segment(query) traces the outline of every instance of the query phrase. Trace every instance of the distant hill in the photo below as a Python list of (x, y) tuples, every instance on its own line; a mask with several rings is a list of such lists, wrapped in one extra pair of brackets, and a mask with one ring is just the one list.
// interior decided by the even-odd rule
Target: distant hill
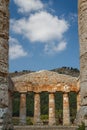
[(80, 71), (76, 68), (68, 67), (64, 67), (60, 68), (57, 68), (50, 71), (52, 71), (62, 74), (70, 75), (74, 77), (78, 77), (80, 75)]
[(12, 77), (19, 76), (30, 73), (34, 72), (35, 71), (27, 70), (22, 70), (24, 71), (19, 71), (21, 72), (17, 71), (9, 73), (10, 76)]
[[(50, 70), (51, 71), (57, 72), (57, 73), (61, 74), (70, 75), (74, 77), (78, 77), (80, 73), (78, 69), (77, 68), (67, 67), (60, 67), (62, 68), (58, 68)], [(12, 77), (19, 76), (30, 73), (35, 72), (35, 71), (28, 70), (24, 70), (19, 72), (17, 71), (10, 73), (11, 78)]]

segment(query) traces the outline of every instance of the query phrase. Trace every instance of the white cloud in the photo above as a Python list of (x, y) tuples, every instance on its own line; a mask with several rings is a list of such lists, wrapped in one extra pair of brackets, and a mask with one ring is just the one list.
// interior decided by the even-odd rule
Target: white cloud
[(44, 50), (46, 54), (54, 54), (65, 50), (67, 45), (67, 42), (63, 41), (62, 41), (58, 43), (57, 44), (53, 42), (49, 44), (47, 44), (45, 45), (45, 49)]
[(43, 9), (44, 5), (43, 4), (40, 0), (14, 0), (15, 4), (19, 7), (18, 12), (24, 13), (28, 13), (32, 11), (36, 11), (42, 9)]
[(9, 49), (9, 56), (11, 60), (16, 59), (22, 57), (27, 56), (27, 52), (24, 51), (23, 47), (22, 47), (17, 39), (10, 37), (9, 42), (9, 46), (10, 44)]
[(63, 34), (68, 30), (69, 26), (69, 24), (64, 19), (60, 19), (56, 16), (54, 16), (51, 14), (47, 12), (43, 11), (36, 13), (31, 15), (28, 19), (23, 18), (18, 20), (11, 20), (11, 28), (14, 32), (18, 34), (22, 34), (23, 36), (27, 38), (32, 42), (44, 42), (46, 43), (52, 41), (57, 40), (57, 41), (62, 39), (63, 38)]

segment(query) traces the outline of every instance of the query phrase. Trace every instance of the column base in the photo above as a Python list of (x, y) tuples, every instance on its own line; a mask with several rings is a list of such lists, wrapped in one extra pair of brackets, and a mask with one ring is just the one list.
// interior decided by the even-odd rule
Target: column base
[(49, 126), (57, 125), (56, 124), (56, 122), (54, 118), (50, 123), (49, 121)]

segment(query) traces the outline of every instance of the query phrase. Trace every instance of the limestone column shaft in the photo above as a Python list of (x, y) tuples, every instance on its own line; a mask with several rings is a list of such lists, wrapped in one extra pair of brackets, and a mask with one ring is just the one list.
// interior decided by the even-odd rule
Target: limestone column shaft
[(55, 98), (54, 93), (49, 93), (49, 125), (54, 125), (55, 123)]
[(79, 111), (76, 116), (76, 122), (77, 126), (79, 124), (81, 124), (81, 122), (85, 122), (85, 115), (87, 115), (87, 0), (78, 0), (78, 29), (79, 35), (80, 51), (80, 86), (81, 102), (81, 107)]
[(20, 96), (20, 124), (26, 124), (26, 94), (25, 93), (21, 93)]
[[(9, 66), (8, 63), (8, 54), (9, 46), (8, 42), (9, 36), (9, 8), (8, 10), (9, 6), (9, 0), (0, 0), (0, 123), (1, 121), (2, 123), (2, 129), (13, 129), (12, 123), (11, 114), (9, 110), (9, 102), (8, 87), (9, 89), (8, 85), (9, 87), (8, 76), (8, 69), (9, 71), (8, 66)], [(4, 114), (8, 115), (8, 121), (6, 115), (3, 119)], [(5, 123), (5, 122), (10, 122), (6, 124)], [(0, 130), (1, 128), (1, 123), (0, 124)]]
[(63, 93), (63, 125), (70, 125), (70, 116), (69, 103), (69, 98), (68, 93)]
[(81, 105), (83, 106), (87, 106), (87, 0), (78, 0), (78, 17), (79, 31), (79, 35), (80, 49), (80, 82), (81, 96)]
[(35, 93), (34, 96), (34, 124), (36, 124), (40, 122), (40, 94), (39, 93)]
[(9, 51), (8, 47), (8, 43), (9, 31), (9, 12), (8, 8), (9, 0), (0, 0), (0, 106), (2, 105), (3, 108), (8, 107), (8, 97), (9, 99), (8, 94), (8, 77), (7, 79), (8, 75), (8, 49)]
[(77, 95), (77, 113), (79, 111), (81, 104), (81, 96), (79, 92)]

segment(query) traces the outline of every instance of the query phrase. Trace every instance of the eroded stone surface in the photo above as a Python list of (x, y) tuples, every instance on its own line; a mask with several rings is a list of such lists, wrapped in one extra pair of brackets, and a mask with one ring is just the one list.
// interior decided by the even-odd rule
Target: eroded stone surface
[(87, 115), (87, 0), (78, 0), (78, 17), (79, 29), (79, 33), (80, 49), (80, 86), (81, 102), (81, 107), (77, 114), (77, 116), (76, 120), (77, 124), (82, 123), (80, 122), (85, 122), (85, 115)]
[(1, 126), (3, 130), (13, 129), (11, 119), (12, 121), (11, 116), (11, 114), (8, 107), (9, 103), (9, 97), (8, 92), (9, 88), (8, 73), (8, 49), (9, 51), (8, 47), (10, 46), (8, 46), (9, 30), (9, 12), (8, 8), (9, 0), (0, 0), (0, 109), (1, 113), (0, 116), (0, 120), (2, 120), (2, 122), (0, 122), (0, 126)]
[(28, 74), (27, 74), (20, 76), (12, 78), (12, 80), (14, 84), (14, 91), (23, 92), (32, 91), (37, 93), (40, 92), (44, 91), (51, 92), (61, 91), (63, 92), (67, 91), (65, 92), (69, 91), (67, 92), (73, 91), (78, 92), (79, 90), (79, 85), (77, 85), (78, 81), (78, 78), (66, 75), (56, 73), (56, 72), (47, 71), (45, 70), (46, 71), (41, 71)]
[(40, 114), (40, 110), (41, 112), (40, 107), (40, 94), (39, 93), (35, 93), (34, 96), (34, 124), (38, 124), (37, 125), (41, 123)]
[(64, 93), (63, 96), (63, 125), (70, 125), (70, 115), (69, 102), (69, 98), (68, 93)]
[(21, 93), (20, 98), (20, 124), (22, 125), (26, 124), (26, 94), (25, 93)]
[(55, 100), (54, 93), (49, 93), (49, 125), (55, 125), (56, 124), (55, 115)]
[(87, 114), (87, 107), (86, 106), (82, 106), (84, 107), (81, 107), (79, 111), (78, 110), (75, 122), (77, 125), (81, 124), (83, 121), (85, 124), (85, 118), (84, 118)]

